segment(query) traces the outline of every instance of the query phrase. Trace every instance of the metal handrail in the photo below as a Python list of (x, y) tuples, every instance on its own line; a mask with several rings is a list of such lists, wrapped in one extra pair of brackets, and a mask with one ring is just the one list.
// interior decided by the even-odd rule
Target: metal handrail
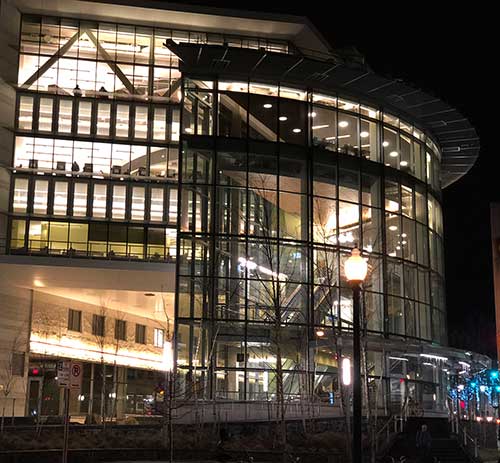
[(478, 439), (472, 436), (467, 430), (464, 425), (461, 424), (460, 421), (456, 415), (452, 415), (451, 419), (452, 433), (455, 433), (457, 435), (459, 443), (470, 456), (477, 460), (479, 456), (479, 450)]

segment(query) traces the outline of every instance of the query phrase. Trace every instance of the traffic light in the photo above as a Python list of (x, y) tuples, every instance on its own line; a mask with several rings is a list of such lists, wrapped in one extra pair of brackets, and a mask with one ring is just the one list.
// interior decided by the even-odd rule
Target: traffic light
[(35, 377), (39, 377), (43, 376), (43, 371), (41, 368), (37, 367), (30, 367), (28, 372), (29, 376)]

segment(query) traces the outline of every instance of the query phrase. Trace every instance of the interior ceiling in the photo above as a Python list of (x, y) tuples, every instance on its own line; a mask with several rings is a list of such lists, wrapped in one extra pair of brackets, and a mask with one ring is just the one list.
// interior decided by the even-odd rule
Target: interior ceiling
[(156, 271), (135, 269), (130, 265), (131, 269), (111, 267), (100, 269), (97, 262), (95, 267), (83, 266), (79, 261), (61, 265), (59, 258), (47, 265), (39, 265), (33, 264), (34, 258), (18, 258), (22, 263), (0, 263), (0, 272), (3, 276), (3, 284), (26, 289), (34, 289), (39, 292), (53, 295), (98, 306), (103, 306), (111, 310), (119, 310), (140, 316), (157, 319), (164, 319), (165, 313), (173, 319), (174, 311), (175, 266), (159, 264)]

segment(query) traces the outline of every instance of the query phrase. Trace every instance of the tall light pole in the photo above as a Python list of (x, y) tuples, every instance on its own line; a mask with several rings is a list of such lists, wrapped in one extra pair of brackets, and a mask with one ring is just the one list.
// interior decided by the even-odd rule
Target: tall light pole
[(351, 256), (345, 261), (344, 270), (346, 278), (350, 284), (353, 291), (353, 421), (352, 444), (352, 463), (362, 463), (362, 411), (361, 366), (361, 348), (360, 344), (361, 338), (360, 334), (361, 330), (360, 315), (360, 301), (361, 285), (366, 276), (368, 268), (367, 263), (361, 255), (359, 248), (354, 248), (351, 253)]

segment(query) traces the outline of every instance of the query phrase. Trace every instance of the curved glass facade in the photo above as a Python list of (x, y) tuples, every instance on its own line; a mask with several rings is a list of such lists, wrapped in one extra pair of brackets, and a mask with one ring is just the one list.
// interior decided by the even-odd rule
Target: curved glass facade
[(380, 110), (340, 99), (284, 87), (239, 82), (186, 80), (182, 111), (179, 223), (177, 331), (177, 366), (189, 376), (204, 375), (218, 397), (261, 399), (270, 391), (270, 376), (280, 362), (287, 375), (287, 392), (300, 395), (312, 371), (325, 366), (320, 362), (331, 357), (319, 348), (312, 348), (318, 330), (338, 336), (352, 329), (352, 292), (343, 275), (343, 264), (356, 244), (368, 260), (369, 272), (363, 287), (364, 327), (373, 336), (446, 343), (442, 245), (442, 223), (437, 176), (438, 153), (431, 152), (436, 146), (416, 129), (393, 118), (390, 123)]

